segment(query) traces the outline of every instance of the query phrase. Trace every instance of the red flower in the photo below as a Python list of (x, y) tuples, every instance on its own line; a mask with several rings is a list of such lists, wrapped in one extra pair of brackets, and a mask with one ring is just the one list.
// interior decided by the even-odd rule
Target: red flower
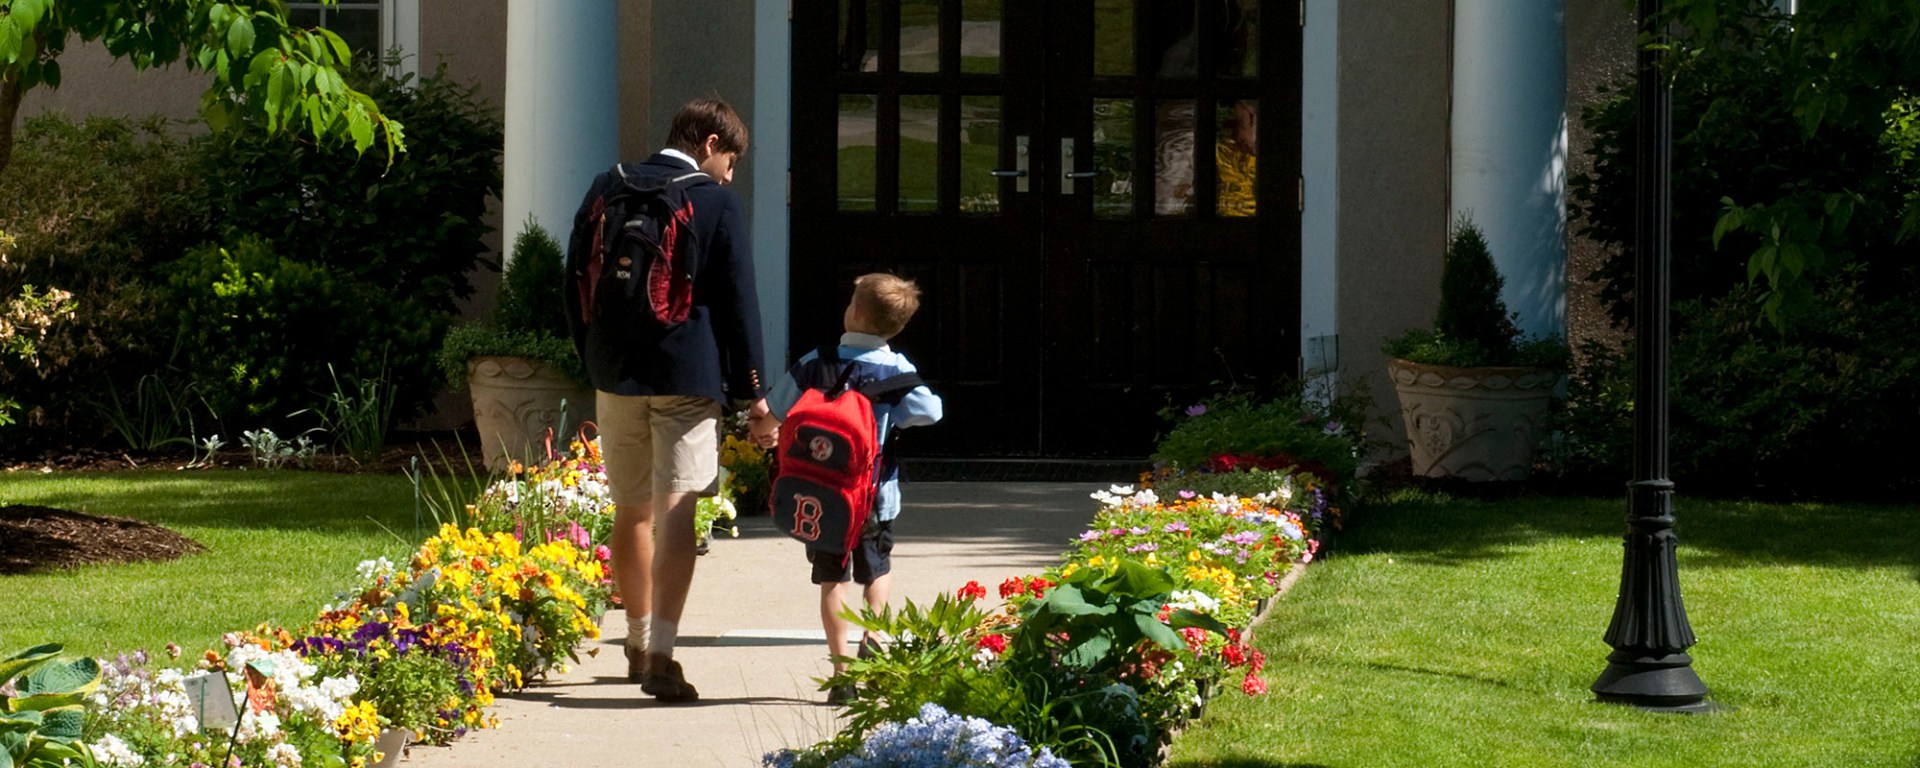
[(1237, 667), (1247, 663), (1248, 659), (1245, 647), (1237, 644), (1229, 644), (1222, 651), (1222, 655), (1231, 667)]
[(1266, 658), (1263, 652), (1256, 649), (1250, 649), (1251, 669), (1250, 674), (1257, 674), (1263, 669)]
[(1267, 692), (1267, 687), (1263, 680), (1254, 673), (1250, 672), (1244, 679), (1241, 686), (1244, 693), (1249, 696), (1256, 696)]
[(1026, 590), (1026, 586), (1024, 581), (1018, 577), (1014, 577), (1006, 580), (999, 587), (999, 594), (1001, 598), (1005, 599), (1015, 595), (1025, 594)]
[(1171, 614), (1171, 606), (1163, 604), (1157, 614), (1157, 618), (1162, 622), (1169, 622)]
[(959, 599), (971, 601), (984, 598), (987, 595), (985, 589), (976, 581), (970, 581), (956, 592)]
[(981, 637), (975, 642), (977, 647), (986, 649), (997, 655), (1003, 654), (1009, 645), (1006, 636), (998, 634), (989, 634)]
[(1045, 591), (1056, 584), (1042, 577), (1033, 577), (1028, 581), (1027, 588), (1030, 594), (1036, 599), (1043, 598)]
[(1205, 643), (1207, 635), (1206, 631), (1197, 627), (1187, 627), (1179, 630), (1179, 633), (1185, 641), (1187, 646), (1190, 651), (1197, 653), (1201, 650)]

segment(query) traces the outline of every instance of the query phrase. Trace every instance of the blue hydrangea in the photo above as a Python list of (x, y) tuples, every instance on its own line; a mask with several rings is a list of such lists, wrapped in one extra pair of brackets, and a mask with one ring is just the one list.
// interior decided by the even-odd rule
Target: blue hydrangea
[[(1070, 768), (1069, 764), (1044, 747), (1034, 750), (1014, 731), (982, 719), (951, 714), (938, 705), (929, 703), (921, 708), (918, 716), (903, 723), (888, 723), (877, 728), (858, 750), (832, 763), (831, 768)], [(762, 763), (769, 768), (791, 768), (799, 755), (790, 750), (767, 754)]]

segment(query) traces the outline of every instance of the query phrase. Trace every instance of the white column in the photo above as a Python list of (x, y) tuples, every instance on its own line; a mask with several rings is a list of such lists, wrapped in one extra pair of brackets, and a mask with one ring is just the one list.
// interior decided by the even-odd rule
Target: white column
[(756, 280), (762, 315), (763, 342), (767, 358), (765, 371), (783, 371), (788, 361), (789, 265), (788, 173), (791, 166), (790, 140), (791, 32), (788, 0), (755, 0), (753, 87), (753, 124), (751, 128), (751, 168), (755, 174), (752, 205), (752, 240)]
[(594, 175), (609, 168), (618, 158), (617, 23), (615, 0), (509, 0), (508, 13), (502, 230), (504, 248), (509, 249), (531, 216), (563, 244), (568, 239), (573, 215)]
[(1563, 334), (1565, 329), (1565, 187), (1567, 146), (1565, 108), (1566, 58), (1562, 0), (1455, 0), (1451, 125), (1451, 199), (1454, 216), (1468, 212), (1485, 235), (1497, 267), (1505, 279), (1503, 297), (1510, 311), (1518, 313), (1520, 330), (1529, 334)]
[(385, 32), (385, 48), (398, 48), (401, 58), (393, 74), (420, 75), (422, 55), (419, 24), (420, 0), (388, 0), (383, 7), (382, 27)]
[(1330, 396), (1338, 363), (1338, 174), (1338, 0), (1307, 0), (1305, 29), (1302, 36), (1302, 127), (1301, 166), (1304, 179), (1304, 206), (1301, 219), (1301, 278), (1300, 283), (1301, 375), (1309, 384), (1325, 388), (1320, 394)]

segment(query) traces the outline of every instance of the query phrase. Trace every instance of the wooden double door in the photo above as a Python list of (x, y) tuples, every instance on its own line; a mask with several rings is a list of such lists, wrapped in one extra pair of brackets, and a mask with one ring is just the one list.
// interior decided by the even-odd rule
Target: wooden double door
[(923, 291), (921, 311), (893, 346), (911, 357), (946, 402), (947, 423), (902, 441), (913, 456), (1137, 457), (1148, 454), (1163, 411), (1227, 383), (1271, 382), (1294, 375), (1298, 353), (1300, 29), (1297, 3), (1251, 0), (798, 0), (793, 5), (791, 328), (795, 355), (836, 335), (854, 276), (884, 270), (916, 279)]

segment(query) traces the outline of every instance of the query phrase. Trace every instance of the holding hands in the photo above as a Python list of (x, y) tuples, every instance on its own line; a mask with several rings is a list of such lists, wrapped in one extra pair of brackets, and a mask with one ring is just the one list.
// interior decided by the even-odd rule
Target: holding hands
[(780, 422), (772, 416), (765, 400), (761, 399), (753, 404), (747, 411), (749, 435), (750, 440), (762, 448), (772, 448), (777, 442)]

